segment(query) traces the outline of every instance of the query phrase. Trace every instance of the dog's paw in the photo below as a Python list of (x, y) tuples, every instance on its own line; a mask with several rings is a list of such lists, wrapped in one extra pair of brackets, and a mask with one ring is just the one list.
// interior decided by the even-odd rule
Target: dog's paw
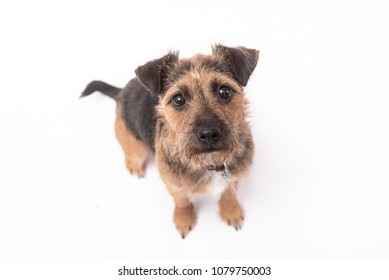
[(146, 162), (142, 163), (143, 164), (136, 163), (133, 161), (127, 158), (125, 160), (125, 164), (127, 169), (130, 173), (130, 174), (139, 177), (137, 178), (142, 178), (145, 176), (146, 168)]
[(174, 212), (174, 222), (178, 231), (183, 239), (187, 236), (190, 231), (192, 230), (196, 223), (197, 217), (192, 204), (189, 204), (188, 206), (181, 208), (176, 206)]
[(225, 203), (221, 202), (220, 205), (220, 215), (223, 221), (224, 221), (229, 225), (233, 227), (238, 231), (238, 230), (242, 229), (242, 227), (244, 219), (244, 212), (242, 208), (237, 200), (232, 200), (234, 201), (229, 201), (229, 203)]

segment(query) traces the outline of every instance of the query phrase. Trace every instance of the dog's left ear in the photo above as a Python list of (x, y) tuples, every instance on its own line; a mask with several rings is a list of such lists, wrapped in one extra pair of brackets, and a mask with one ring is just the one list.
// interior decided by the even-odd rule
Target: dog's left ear
[(259, 56), (259, 51), (255, 49), (251, 49), (243, 47), (231, 48), (221, 45), (216, 45), (212, 47), (212, 51), (214, 55), (228, 62), (230, 69), (234, 77), (242, 86), (246, 86), (249, 79), (257, 64)]
[(136, 75), (138, 79), (152, 94), (157, 95), (163, 90), (163, 82), (169, 70), (174, 64), (178, 59), (178, 52), (170, 52), (161, 58), (154, 60), (149, 62), (144, 65), (138, 67), (135, 71)]

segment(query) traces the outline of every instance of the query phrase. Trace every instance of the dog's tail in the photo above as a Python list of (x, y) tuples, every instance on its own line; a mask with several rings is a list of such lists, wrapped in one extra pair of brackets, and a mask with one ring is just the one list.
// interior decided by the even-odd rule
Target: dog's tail
[(80, 98), (87, 96), (95, 92), (96, 91), (98, 91), (114, 99), (116, 101), (119, 93), (122, 89), (110, 85), (104, 82), (100, 81), (92, 81), (87, 85), (85, 89), (81, 94)]

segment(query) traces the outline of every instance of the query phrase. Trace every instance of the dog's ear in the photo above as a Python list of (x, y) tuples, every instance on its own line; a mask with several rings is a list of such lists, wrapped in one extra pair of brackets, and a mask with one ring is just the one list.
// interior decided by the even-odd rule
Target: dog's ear
[(161, 58), (154, 60), (149, 62), (144, 65), (138, 67), (135, 71), (136, 75), (138, 79), (151, 93), (156, 95), (160, 93), (163, 88), (163, 82), (169, 70), (178, 59), (178, 52), (170, 52)]
[(244, 47), (230, 48), (219, 44), (212, 47), (212, 51), (215, 56), (226, 61), (234, 77), (242, 86), (246, 86), (249, 79), (257, 64), (259, 56), (259, 51), (255, 49), (249, 49)]

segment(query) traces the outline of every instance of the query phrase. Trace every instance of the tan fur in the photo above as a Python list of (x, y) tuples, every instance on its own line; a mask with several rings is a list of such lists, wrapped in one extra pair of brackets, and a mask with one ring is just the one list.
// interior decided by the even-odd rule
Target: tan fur
[[(155, 137), (155, 158), (161, 177), (174, 200), (175, 205), (173, 220), (183, 239), (196, 224), (197, 218), (192, 202), (194, 195), (215, 192), (218, 186), (222, 192), (219, 201), (220, 215), (221, 219), (236, 229), (241, 229), (244, 218), (244, 212), (236, 196), (239, 182), (242, 177), (246, 175), (252, 163), (254, 154), (254, 146), (249, 124), (246, 120), (247, 114), (248, 102), (243, 91), (243, 87), (230, 75), (219, 72), (201, 63), (204, 59), (222, 59), (222, 54), (218, 53), (209, 56), (197, 55), (189, 59), (184, 59), (177, 61), (175, 66), (189, 62), (192, 68), (187, 72), (172, 82), (166, 91), (157, 97), (161, 99), (156, 107), (157, 121)], [(131, 173), (143, 178), (145, 173), (147, 158), (151, 152), (144, 143), (136, 139), (132, 133), (128, 131), (122, 118), (120, 105), (118, 105), (115, 127), (116, 136), (123, 149), (125, 156), (126, 167)], [(212, 112), (223, 128), (223, 134), (215, 145), (217, 149), (211, 152), (204, 152), (199, 148), (202, 144), (194, 132), (196, 120), (201, 118), (205, 111)], [(180, 110), (171, 106), (172, 98), (185, 87), (187, 92), (185, 110)], [(233, 98), (224, 102), (215, 91), (215, 83), (220, 90), (220, 86), (226, 86), (233, 90)], [(224, 177), (221, 171), (209, 170), (209, 166), (226, 166)]]
[[(200, 165), (214, 165), (222, 163), (229, 160), (233, 156), (233, 152), (238, 153), (244, 148), (238, 141), (239, 134), (244, 127), (248, 129), (248, 125), (245, 121), (246, 113), (245, 107), (247, 106), (247, 102), (240, 87), (233, 80), (214, 72), (210, 73), (202, 73), (201, 69), (195, 74), (190, 73), (187, 77), (180, 80), (177, 87), (181, 84), (189, 85), (191, 91), (204, 93), (198, 96), (194, 96), (193, 100), (188, 101), (191, 110), (184, 115), (168, 105), (168, 103), (177, 90), (176, 87), (172, 87), (166, 94), (157, 109), (161, 117), (170, 128), (169, 139), (163, 142), (168, 146), (171, 146), (170, 143), (176, 143), (175, 151), (171, 151), (181, 157), (182, 160), (185, 160), (186, 154), (185, 150), (190, 144), (187, 136), (190, 132), (191, 127), (191, 123), (195, 117), (199, 116), (205, 105), (208, 105), (221, 119), (225, 120), (234, 137), (230, 137), (232, 142), (230, 148), (223, 153), (213, 154), (208, 155), (207, 159), (197, 159), (196, 155), (185, 161), (190, 165), (197, 162)], [(236, 91), (236, 95), (232, 103), (227, 106), (221, 105), (210, 91), (209, 84), (212, 79), (220, 78), (220, 83), (229, 85)], [(171, 147), (165, 147), (168, 149)]]
[(244, 213), (242, 208), (236, 197), (237, 185), (231, 185), (222, 195), (219, 201), (220, 215), (223, 220), (237, 229), (241, 229), (244, 218)]
[[(155, 146), (157, 166), (169, 192), (173, 197), (175, 202), (174, 221), (183, 238), (195, 224), (196, 218), (191, 200), (196, 194), (209, 192), (215, 172), (204, 171), (204, 166), (211, 165), (221, 165), (224, 161), (228, 164), (238, 155), (242, 154), (246, 147), (241, 143), (243, 138), (253, 145), (249, 126), (245, 119), (247, 115), (247, 102), (241, 88), (233, 79), (219, 73), (206, 71), (200, 68), (196, 68), (181, 79), (168, 90), (160, 102), (157, 108), (160, 121), (166, 129), (163, 133), (157, 131)], [(191, 147), (193, 141), (187, 136), (191, 134), (191, 125), (194, 119), (200, 115), (206, 105), (221, 119), (226, 123), (230, 133), (230, 149), (209, 154), (195, 155), (188, 154), (187, 148)], [(239, 179), (246, 174), (252, 162), (254, 151), (252, 146), (237, 173), (226, 179), (227, 188), (221, 196), (219, 203), (220, 209), (220, 215), (223, 220), (237, 229), (241, 228), (243, 220), (243, 210), (236, 198), (236, 193)], [(194, 95), (187, 101), (188, 107), (184, 114), (171, 106), (169, 102), (183, 84), (188, 87), (190, 92), (201, 93)], [(194, 181), (187, 176), (178, 176), (170, 168), (164, 157), (164, 151), (168, 151), (172, 158), (178, 158), (184, 165), (188, 166), (188, 172), (199, 172), (198, 180)], [(211, 90), (210, 83), (216, 80), (220, 84), (227, 85), (235, 91), (235, 95), (230, 104), (226, 105), (217, 101), (215, 95)], [(191, 59), (195, 61), (201, 58), (197, 56)]]
[(177, 230), (181, 233), (183, 239), (184, 237), (191, 231), (195, 224), (197, 219), (196, 213), (195, 213), (193, 205), (187, 198), (183, 197), (178, 197), (174, 196), (175, 203), (175, 207), (173, 216), (173, 220), (176, 226)]
[(220, 195), (219, 204), (221, 219), (237, 230), (242, 228), (244, 211), (237, 199), (237, 193), (239, 182), (248, 172), (253, 161), (254, 147), (250, 126), (246, 119), (248, 115), (248, 102), (243, 91), (258, 62), (259, 50), (243, 47), (229, 47), (217, 44), (212, 47), (212, 55), (199, 54), (187, 59), (180, 59), (178, 52), (169, 52), (160, 58), (152, 60), (134, 69), (136, 77), (132, 79), (122, 88), (118, 88), (101, 81), (91, 81), (82, 93), (81, 98), (98, 91), (114, 99), (117, 105), (115, 127), (115, 133), (125, 155), (125, 165), (131, 174), (142, 178), (145, 174), (148, 157), (153, 154), (161, 177), (174, 201), (173, 221), (183, 239), (192, 230), (198, 220), (192, 200), (198, 194)]
[(139, 178), (144, 177), (146, 169), (147, 159), (150, 153), (148, 147), (141, 141), (136, 139), (133, 134), (128, 131), (123, 120), (121, 116), (121, 110), (118, 105), (116, 113), (115, 128), (115, 133), (118, 140), (122, 148), (125, 155), (125, 163), (126, 167), (130, 173), (139, 177)]

